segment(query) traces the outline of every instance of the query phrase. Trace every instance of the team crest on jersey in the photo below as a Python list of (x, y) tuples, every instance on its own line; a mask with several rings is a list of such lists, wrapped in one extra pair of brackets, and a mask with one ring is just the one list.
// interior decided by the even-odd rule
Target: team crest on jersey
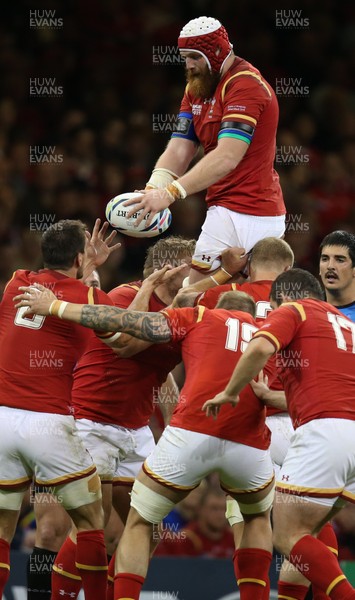
[(202, 109), (202, 105), (198, 104), (193, 104), (192, 107), (192, 114), (195, 115), (201, 115)]
[(209, 113), (208, 113), (210, 117), (213, 113), (213, 109), (216, 102), (216, 98), (214, 96), (213, 98), (209, 100), (211, 106), (210, 107)]

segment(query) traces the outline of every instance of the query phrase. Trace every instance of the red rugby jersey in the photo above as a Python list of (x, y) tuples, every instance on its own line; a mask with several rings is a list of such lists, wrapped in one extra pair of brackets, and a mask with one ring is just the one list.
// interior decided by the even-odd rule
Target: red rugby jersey
[(276, 357), (276, 365), (285, 390), (289, 412), (295, 428), (314, 419), (327, 418), (341, 418), (355, 420), (355, 324), (334, 307), (325, 302), (311, 299), (287, 303), (271, 313), (254, 337), (264, 337), (273, 344), (278, 353)]
[(180, 113), (192, 114), (195, 133), (206, 154), (217, 146), (219, 132), (223, 123), (237, 122), (255, 129), (249, 148), (238, 166), (230, 173), (208, 188), (206, 198), (207, 205), (220, 205), (237, 212), (261, 216), (275, 216), (285, 214), (286, 210), (284, 205), (282, 192), (279, 181), (279, 177), (274, 168), (276, 148), (276, 136), (279, 113), (277, 98), (272, 88), (253, 65), (241, 58), (236, 57), (235, 61), (221, 79), (211, 100), (193, 97), (187, 87), (180, 108)]
[(249, 385), (240, 393), (240, 402), (236, 408), (228, 404), (222, 406), (217, 420), (205, 416), (201, 409), (205, 401), (212, 398), (225, 388), (240, 357), (252, 335), (258, 328), (252, 316), (243, 312), (220, 309), (210, 310), (204, 307), (194, 308), (168, 309), (163, 311), (167, 318), (174, 340), (182, 340), (182, 352), (186, 375), (185, 382), (180, 394), (179, 401), (171, 420), (170, 425), (263, 449), (268, 448), (270, 443), (270, 432), (265, 424), (265, 407), (255, 395)]
[[(98, 340), (94, 338), (90, 342), (75, 371), (72, 398), (76, 418), (84, 418), (99, 422), (115, 424), (128, 428), (136, 429), (147, 425), (154, 408), (160, 386), (164, 383), (168, 374), (181, 360), (181, 354), (180, 345), (176, 343), (156, 344), (130, 358), (122, 358), (115, 354), (109, 347), (105, 346)], [(139, 281), (128, 284), (121, 285), (109, 292), (109, 296), (115, 305), (121, 308), (128, 308), (143, 282)], [(153, 293), (149, 302), (149, 311), (158, 312), (167, 306)]]
[(112, 304), (107, 295), (97, 288), (89, 288), (79, 281), (55, 271), (44, 269), (37, 272), (22, 270), (16, 271), (7, 286), (0, 307), (0, 405), (40, 412), (71, 414), (71, 395), (73, 370), (90, 338), (97, 338), (91, 330), (76, 324), (50, 316), (46, 317), (35, 315), (31, 318), (23, 317), (24, 308), (16, 309), (12, 298), (19, 294), (18, 286), (28, 286), (36, 282), (50, 288), (59, 299), (76, 303), (86, 303)]
[(261, 322), (265, 319), (271, 310), (271, 308), (269, 300), (272, 282), (267, 280), (259, 280), (261, 281), (249, 282), (245, 282), (241, 284), (233, 283), (229, 283), (213, 287), (202, 293), (197, 299), (197, 304), (211, 309), (215, 307), (221, 294), (230, 291), (242, 291), (250, 295), (256, 303), (256, 321)]
[[(201, 294), (197, 299), (197, 304), (211, 308), (215, 307), (221, 294), (225, 292), (235, 290), (244, 292), (250, 295), (256, 303), (256, 321), (259, 325), (264, 321), (272, 310), (270, 304), (269, 300), (272, 283), (272, 281), (262, 280), (253, 282), (245, 282), (241, 284), (233, 283), (216, 286)], [(278, 377), (274, 377), (271, 387), (272, 390), (283, 390), (283, 387)], [(270, 407), (266, 407), (267, 412), (267, 416), (284, 413), (284, 410)], [(277, 360), (273, 357), (269, 360), (269, 368)]]

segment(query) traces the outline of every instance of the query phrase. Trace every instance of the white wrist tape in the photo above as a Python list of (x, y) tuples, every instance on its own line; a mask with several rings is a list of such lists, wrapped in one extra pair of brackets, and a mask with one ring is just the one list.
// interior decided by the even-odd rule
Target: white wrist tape
[(68, 302), (62, 301), (58, 311), (58, 317), (61, 318), (62, 318), (63, 313), (68, 304)]
[(163, 168), (154, 169), (149, 180), (146, 184), (146, 188), (159, 189), (164, 188), (174, 181), (178, 176), (173, 172), (167, 169)]
[(49, 314), (61, 318), (65, 309), (68, 304), (68, 302), (55, 300), (51, 304), (49, 308)]
[(220, 268), (226, 275), (228, 275), (229, 278), (232, 278), (233, 275), (228, 272), (222, 265)]
[(170, 184), (175, 187), (176, 187), (180, 195), (180, 199), (184, 199), (187, 197), (187, 193), (183, 186), (177, 181), (174, 181)]

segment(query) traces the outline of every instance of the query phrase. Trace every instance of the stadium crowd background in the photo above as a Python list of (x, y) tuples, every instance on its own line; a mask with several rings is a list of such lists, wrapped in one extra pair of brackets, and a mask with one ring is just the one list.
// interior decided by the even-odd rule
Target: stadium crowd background
[[(203, 14), (216, 17), (226, 26), (236, 53), (254, 64), (274, 88), (279, 98), (280, 112), (276, 162), (288, 211), (286, 239), (294, 250), (297, 265), (318, 274), (318, 244), (330, 230), (343, 229), (355, 232), (355, 93), (352, 85), (355, 68), (355, 5), (350, 2), (337, 3), (325, 0), (319, 5), (304, 1), (285, 9), (273, 8), (269, 3), (216, 1), (130, 0), (75, 0), (67, 3), (23, 1), (6, 6), (0, 26), (0, 292), (16, 268), (41, 268), (39, 247), (41, 234), (51, 223), (62, 218), (80, 218), (91, 228), (96, 217), (103, 218), (107, 200), (120, 193), (143, 188), (159, 155), (169, 139), (184, 87), (183, 67), (177, 52), (177, 37), (182, 26), (190, 19)], [(140, 278), (146, 249), (153, 241), (123, 237), (122, 246), (100, 270), (102, 287), (106, 292), (117, 284)], [(205, 213), (203, 193), (174, 204), (172, 225), (167, 233), (197, 238)], [(340, 514), (338, 527), (355, 558), (355, 510), (350, 508)], [(44, 21), (53, 18), (56, 24), (47, 26)]]

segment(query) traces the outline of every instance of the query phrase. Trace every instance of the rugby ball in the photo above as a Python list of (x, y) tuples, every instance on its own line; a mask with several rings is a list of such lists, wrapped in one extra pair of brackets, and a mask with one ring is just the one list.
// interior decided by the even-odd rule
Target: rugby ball
[(114, 229), (123, 234), (132, 237), (155, 237), (165, 232), (170, 225), (172, 218), (171, 211), (167, 208), (162, 210), (154, 216), (153, 220), (148, 227), (146, 224), (148, 217), (147, 215), (140, 224), (135, 228), (136, 221), (140, 213), (140, 210), (127, 220), (127, 215), (135, 205), (127, 206), (123, 206), (124, 202), (132, 198), (143, 195), (136, 192), (130, 192), (121, 194), (115, 197), (108, 202), (105, 212), (107, 221)]

